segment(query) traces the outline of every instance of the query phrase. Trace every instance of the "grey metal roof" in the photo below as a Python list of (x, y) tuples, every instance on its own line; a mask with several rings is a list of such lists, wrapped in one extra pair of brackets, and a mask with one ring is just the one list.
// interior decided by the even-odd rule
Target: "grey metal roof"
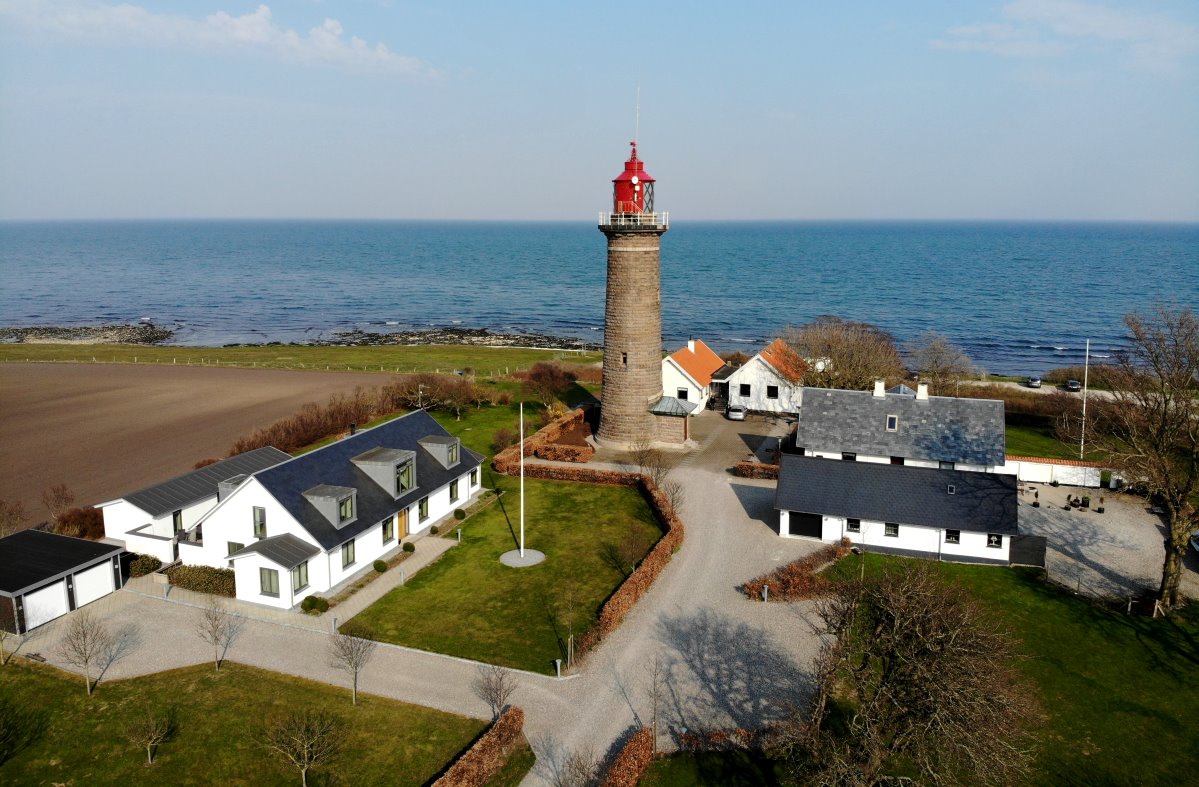
[(122, 546), (87, 540), (35, 530), (23, 530), (0, 540), (0, 594), (14, 596), (52, 580), (125, 551)]
[(260, 554), (280, 566), (289, 570), (303, 562), (320, 553), (320, 549), (292, 534), (287, 533), (262, 539), (243, 548), (228, 557), (232, 560), (252, 554)]
[[(850, 461), (783, 454), (775, 498), (775, 509), (923, 526), (1013, 535), (1017, 533), (1016, 476), (989, 473), (946, 470)], [(948, 494), (951, 484), (955, 493)]]
[(692, 402), (681, 400), (675, 397), (663, 396), (649, 408), (649, 412), (654, 415), (677, 416), (686, 416), (696, 409), (697, 404)]
[(726, 380), (736, 371), (738, 367), (734, 367), (727, 364), (716, 370), (712, 375), (712, 381), (722, 381)]
[[(433, 435), (443, 442), (454, 439), (426, 411), (419, 410), (373, 428), (367, 429), (271, 468), (259, 472), (254, 476), (325, 550), (336, 547), (444, 485), (478, 467), (484, 457), (462, 446), (460, 462), (448, 470), (419, 442)], [(415, 451), (416, 487), (399, 498), (394, 498), (353, 462), (353, 458), (379, 447)], [(321, 485), (356, 489), (356, 520), (338, 529), (303, 495)]]
[[(1004, 406), (1003, 401), (932, 396), (920, 401), (915, 396), (889, 393), (877, 398), (872, 392), (815, 388), (804, 388), (795, 445), (808, 451), (851, 452), (868, 455), (887, 456), (982, 465), (1002, 465), (1005, 460)], [(887, 415), (898, 415), (898, 429), (894, 432), (886, 431)]]
[(302, 494), (306, 497), (315, 497), (332, 499), (337, 500), (355, 492), (355, 488), (350, 487), (321, 484), (307, 490)]
[(899, 384), (886, 389), (886, 393), (903, 395), (916, 396), (917, 391), (902, 383)]
[(411, 456), (412, 452), (399, 449), (395, 449), (384, 447), (377, 447), (352, 458), (353, 462), (385, 464), (393, 464)]
[(427, 443), (432, 444), (449, 445), (455, 442), (455, 438), (447, 434), (442, 435), (430, 435), (420, 438), (419, 443), (423, 444)]
[(268, 446), (231, 457), (124, 496), (123, 498), (152, 516), (157, 517), (180, 509), (211, 496), (217, 496), (219, 482), (241, 475), (249, 475), (292, 459), (286, 452)]

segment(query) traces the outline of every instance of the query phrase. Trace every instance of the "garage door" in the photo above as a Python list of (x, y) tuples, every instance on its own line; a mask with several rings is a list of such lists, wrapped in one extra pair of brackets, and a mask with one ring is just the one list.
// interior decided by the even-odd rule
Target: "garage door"
[(797, 512), (790, 512), (789, 520), (790, 534), (794, 535), (818, 538), (822, 538), (822, 515)]
[(29, 630), (65, 614), (68, 610), (65, 580), (60, 580), (44, 588), (24, 596), (25, 628)]
[(114, 590), (113, 571), (110, 564), (105, 562), (79, 573), (75, 575), (74, 588), (77, 608), (109, 594)]

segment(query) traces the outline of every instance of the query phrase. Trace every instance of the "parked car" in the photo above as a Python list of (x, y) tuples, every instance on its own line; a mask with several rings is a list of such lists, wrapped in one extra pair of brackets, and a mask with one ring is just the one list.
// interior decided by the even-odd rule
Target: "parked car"
[(1033, 375), (1028, 377), (1026, 381), (1026, 385), (1031, 388), (1040, 388), (1042, 385), (1042, 380), (1040, 376)]
[(1199, 553), (1199, 533), (1194, 534), (1190, 540), (1190, 544), (1193, 550)]
[(736, 405), (732, 405), (727, 408), (726, 412), (726, 416), (729, 420), (744, 421), (746, 418), (747, 410), (744, 406)]
[(1082, 387), (1080, 382), (1073, 379), (1069, 379), (1065, 385), (1065, 389), (1069, 392), (1080, 392)]

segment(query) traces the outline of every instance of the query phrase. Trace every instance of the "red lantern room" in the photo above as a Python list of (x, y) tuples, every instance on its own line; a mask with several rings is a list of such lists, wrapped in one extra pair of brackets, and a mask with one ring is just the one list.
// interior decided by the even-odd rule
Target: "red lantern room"
[(653, 214), (653, 200), (654, 178), (644, 171), (644, 163), (637, 157), (636, 141), (630, 143), (632, 150), (630, 157), (625, 163), (624, 171), (613, 180), (614, 188), (613, 192), (614, 204), (613, 213), (618, 214)]

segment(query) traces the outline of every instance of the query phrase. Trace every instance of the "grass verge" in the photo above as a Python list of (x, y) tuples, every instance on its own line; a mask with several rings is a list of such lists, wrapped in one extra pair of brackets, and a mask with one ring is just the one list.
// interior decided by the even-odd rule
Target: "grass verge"
[[(298, 772), (265, 749), (260, 743), (266, 722), (300, 708), (325, 708), (343, 719), (348, 737), (340, 754), (328, 766), (316, 768), (309, 776), (309, 784), (424, 784), (463, 750), (486, 726), (484, 722), (361, 693), (358, 707), (352, 707), (346, 690), (229, 662), (218, 674), (208, 664), (127, 680), (102, 683), (93, 697), (87, 698), (77, 677), (17, 659), (0, 669), (0, 696), (47, 710), (49, 726), (31, 746), (0, 766), (0, 784), (222, 784), (247, 785), (299, 783)], [(177, 708), (179, 727), (175, 737), (160, 746), (153, 766), (146, 767), (146, 753), (123, 738), (124, 725), (150, 709), (173, 705)]]
[(544, 552), (547, 560), (535, 567), (511, 569), (498, 562), (501, 554), (517, 547), (519, 528), (518, 479), (496, 478), (505, 495), (495, 504), (471, 517), (461, 544), (353, 619), (370, 627), (382, 641), (543, 673), (553, 673), (553, 660), (562, 657), (573, 603), (573, 624), (576, 637), (594, 624), (602, 603), (624, 579), (628, 566), (620, 567), (613, 553), (633, 533), (643, 554), (663, 535), (647, 503), (636, 489), (526, 479), (526, 546)]
[[(1051, 427), (1042, 427), (1007, 425), (1005, 429), (1006, 437), (1006, 453), (1010, 455), (1072, 460), (1079, 460), (1078, 446), (1065, 443), (1058, 439)], [(1096, 452), (1087, 451), (1086, 461), (1103, 461), (1103, 456)]]

